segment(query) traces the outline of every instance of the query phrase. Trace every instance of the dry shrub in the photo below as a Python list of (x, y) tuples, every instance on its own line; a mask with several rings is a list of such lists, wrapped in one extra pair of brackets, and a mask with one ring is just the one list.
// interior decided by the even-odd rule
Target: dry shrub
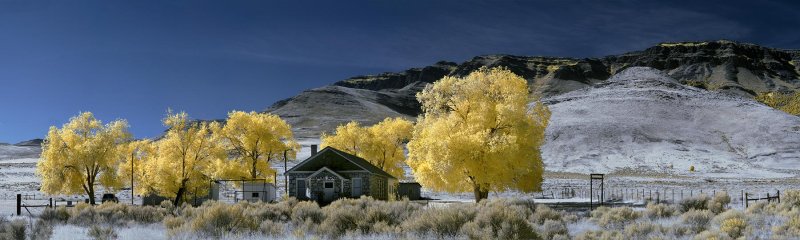
[(268, 220), (266, 220), (261, 223), (259, 228), (261, 232), (265, 235), (270, 236), (283, 236), (286, 230), (284, 224), (280, 222), (275, 222)]
[(605, 208), (601, 207), (591, 213), (593, 221), (602, 227), (609, 229), (622, 229), (626, 225), (633, 222), (641, 216), (641, 213), (637, 212), (629, 207), (625, 207)]
[(50, 222), (39, 219), (36, 223), (31, 230), (30, 237), (31, 240), (46, 240), (50, 239), (53, 233), (53, 227), (50, 223)]
[(768, 207), (769, 203), (767, 202), (757, 202), (749, 205), (745, 211), (748, 215), (763, 214), (768, 213)]
[(641, 222), (637, 222), (626, 226), (623, 231), (624, 239), (651, 239), (654, 234), (656, 236), (661, 235), (669, 231), (660, 225), (655, 224), (649, 221), (643, 221)]
[(694, 209), (695, 210), (707, 210), (708, 208), (708, 202), (709, 202), (711, 198), (704, 194), (701, 194), (701, 195), (684, 199), (679, 204), (682, 212), (687, 212)]
[(321, 223), (318, 230), (322, 233), (330, 236), (339, 237), (346, 233), (353, 231), (367, 235), (372, 234), (395, 233), (399, 231), (400, 224), (421, 208), (421, 205), (404, 200), (388, 202), (384, 201), (377, 201), (365, 195), (358, 199), (342, 199), (335, 201), (330, 205), (323, 209), (324, 219)]
[(568, 240), (572, 239), (567, 235), (563, 235), (559, 234), (554, 236), (550, 239), (553, 240)]
[(97, 206), (92, 206), (84, 203), (80, 203), (71, 209), (60, 207), (53, 209), (45, 209), (40, 216), (41, 219), (48, 221), (66, 222), (71, 224), (80, 225), (91, 225), (100, 223), (113, 225), (126, 224), (132, 222), (146, 224), (161, 222), (169, 212), (165, 209), (148, 206), (131, 206), (111, 202), (107, 202)]
[(170, 230), (174, 230), (179, 228), (183, 225), (185, 224), (185, 219), (182, 217), (167, 216), (163, 221), (163, 223), (166, 229)]
[(737, 238), (744, 235), (745, 229), (747, 228), (747, 224), (744, 219), (738, 218), (733, 218), (722, 221), (720, 228), (720, 231), (727, 233), (730, 237), (735, 238)]
[(253, 218), (249, 216), (245, 212), (246, 208), (241, 204), (227, 204), (219, 202), (211, 202), (207, 204), (204, 203), (201, 207), (194, 209), (194, 213), (191, 219), (186, 222), (190, 230), (196, 233), (206, 234), (210, 236), (218, 237), (228, 233), (232, 233), (237, 234), (251, 232), (258, 230), (259, 226), (258, 222)]
[(541, 232), (545, 239), (554, 239), (558, 236), (568, 236), (568, 229), (566, 225), (563, 221), (559, 221), (547, 219), (541, 228)]
[(693, 209), (688, 211), (681, 215), (683, 223), (690, 227), (694, 232), (700, 232), (705, 230), (708, 224), (714, 216), (713, 213), (707, 210), (697, 210)]
[(800, 208), (800, 190), (786, 190), (781, 196), (781, 204), (785, 204), (785, 205), (797, 208)]
[(530, 209), (524, 206), (510, 204), (506, 199), (497, 199), (490, 201), (483, 201), (479, 204), (477, 213), (475, 217), (472, 221), (465, 224), (462, 228), (463, 233), (472, 239), (540, 239), (539, 235), (535, 232), (533, 227), (528, 223), (527, 218), (531, 214)]
[(698, 233), (693, 239), (698, 240), (728, 240), (733, 239), (726, 234), (726, 233), (718, 231), (712, 230), (709, 230)]
[(670, 227), (671, 228), (665, 229), (669, 231), (668, 232), (667, 234), (678, 237), (689, 236), (693, 235), (696, 233), (692, 227), (686, 225), (676, 224), (675, 224)]
[(27, 224), (24, 220), (20, 219), (16, 219), (12, 221), (8, 221), (4, 216), (0, 216), (0, 239), (19, 240), (25, 240), (26, 232), (27, 228)]
[(252, 203), (246, 202), (242, 202), (242, 207), (246, 209), (246, 213), (259, 221), (265, 221), (267, 220), (275, 222), (287, 222), (291, 219), (292, 211), (292, 206), (290, 202), (270, 203), (260, 202)]
[(40, 216), (40, 219), (51, 222), (60, 222), (64, 223), (68, 221), (70, 218), (70, 214), (68, 210), (63, 206), (58, 206), (60, 207), (52, 208), (45, 208)]
[(434, 235), (439, 238), (453, 237), (457, 236), (462, 226), (473, 219), (477, 212), (474, 206), (467, 204), (452, 204), (445, 207), (432, 207), (418, 212), (417, 215), (409, 219), (403, 223), (402, 228), (420, 235)]
[(104, 227), (97, 225), (92, 225), (89, 229), (87, 233), (88, 236), (95, 240), (111, 240), (119, 238), (116, 232), (112, 227), (108, 226), (109, 227)]
[(746, 215), (742, 212), (741, 211), (732, 209), (724, 212), (716, 216), (712, 219), (712, 223), (718, 226), (724, 221), (730, 219), (746, 219)]
[(710, 211), (715, 213), (718, 214), (724, 211), (725, 211), (727, 205), (730, 203), (731, 199), (729, 195), (724, 191), (720, 191), (722, 192), (718, 192), (711, 198), (709, 200), (706, 204), (707, 204), (706, 209), (710, 210)]
[(71, 209), (70, 216), (68, 223), (76, 225), (93, 225), (98, 222), (102, 222), (97, 220), (99, 218), (96, 213), (95, 208), (88, 204), (84, 203), (79, 203)]
[(737, 238), (744, 235), (748, 226), (747, 221), (747, 216), (743, 212), (736, 210), (729, 210), (720, 214), (712, 219), (712, 223), (719, 226), (719, 230), (723, 232), (729, 234), (727, 235), (733, 238)]
[(296, 225), (301, 225), (306, 222), (311, 222), (315, 224), (321, 223), (324, 217), (322, 210), (316, 202), (307, 201), (303, 201), (296, 204), (292, 210), (291, 214), (291, 218), (292, 222)]
[(620, 231), (614, 230), (598, 230), (596, 231), (588, 231), (584, 232), (576, 237), (575, 239), (578, 240), (612, 240), (623, 239), (623, 235)]
[(653, 204), (651, 203), (646, 206), (646, 210), (644, 211), (644, 215), (651, 219), (665, 218), (672, 217), (675, 213), (677, 210), (674, 206), (665, 204)]
[(535, 223), (541, 225), (542, 223), (543, 225), (546, 220), (550, 220), (561, 221), (562, 219), (562, 213), (556, 211), (544, 205), (540, 205), (542, 204), (536, 206), (534, 212), (531, 216), (531, 221)]
[(772, 233), (778, 236), (793, 237), (800, 237), (800, 213), (790, 217), (783, 225), (774, 227), (773, 226)]

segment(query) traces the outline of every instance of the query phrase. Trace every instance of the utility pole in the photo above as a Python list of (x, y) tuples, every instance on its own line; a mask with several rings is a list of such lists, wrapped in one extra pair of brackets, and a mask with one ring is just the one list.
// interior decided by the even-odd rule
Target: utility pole
[(288, 177), (286, 174), (286, 171), (288, 171), (287, 164), (288, 161), (287, 152), (290, 150), (288, 149), (284, 151), (284, 175), (285, 183), (284, 187), (285, 193), (288, 197)]
[(134, 205), (134, 169), (134, 158), (131, 158), (131, 205)]

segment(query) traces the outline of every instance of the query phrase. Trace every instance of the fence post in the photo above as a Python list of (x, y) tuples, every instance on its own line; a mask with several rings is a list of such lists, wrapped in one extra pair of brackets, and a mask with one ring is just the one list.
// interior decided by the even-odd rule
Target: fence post
[(52, 208), (53, 208), (53, 199), (51, 198), (49, 198), (49, 207)]
[(745, 209), (749, 207), (749, 197), (748, 195), (750, 194), (746, 193), (745, 194)]
[(17, 194), (16, 205), (17, 205), (16, 210), (17, 217), (21, 215), (21, 204), (22, 196), (21, 194)]
[(777, 190), (777, 197), (776, 195), (777, 198), (777, 202), (780, 203), (780, 190)]
[(744, 190), (742, 190), (741, 189), (740, 200), (743, 206), (744, 204)]

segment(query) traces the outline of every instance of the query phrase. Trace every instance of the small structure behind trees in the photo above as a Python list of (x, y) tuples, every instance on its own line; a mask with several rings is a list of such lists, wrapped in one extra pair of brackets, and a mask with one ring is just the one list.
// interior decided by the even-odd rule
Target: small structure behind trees
[(397, 190), (398, 198), (399, 199), (406, 198), (409, 200), (420, 200), (421, 198), (421, 186), (419, 183), (415, 182), (401, 182), (398, 187), (398, 192)]

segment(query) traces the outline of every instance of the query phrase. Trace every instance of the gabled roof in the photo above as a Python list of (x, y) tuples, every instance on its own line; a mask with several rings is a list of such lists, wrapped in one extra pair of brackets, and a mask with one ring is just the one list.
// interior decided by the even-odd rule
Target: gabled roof
[(321, 168), (312, 174), (308, 176), (308, 178), (312, 178), (312, 177), (317, 175), (325, 171), (329, 172), (341, 179), (347, 179), (342, 176), (334, 171), (326, 167), (323, 167)]
[(364, 170), (374, 174), (376, 174), (390, 178), (396, 178), (377, 167), (370, 163), (364, 159), (345, 152), (332, 147), (328, 146), (311, 156), (307, 159), (301, 162), (290, 169), (286, 172), (288, 173), (293, 171), (306, 163), (314, 161), (315, 158), (326, 152), (332, 152), (338, 155), (361, 168)]

